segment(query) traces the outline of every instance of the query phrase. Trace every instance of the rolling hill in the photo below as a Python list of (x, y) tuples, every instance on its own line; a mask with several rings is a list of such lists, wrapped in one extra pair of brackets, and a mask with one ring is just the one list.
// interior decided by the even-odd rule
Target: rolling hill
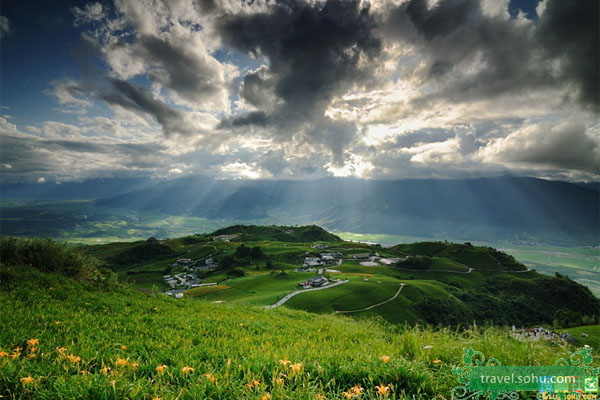
[[(387, 248), (377, 245), (344, 241), (317, 226), (252, 226), (236, 225), (208, 234), (165, 240), (155, 243), (139, 242), (119, 243), (84, 247), (87, 253), (103, 260), (103, 264), (117, 272), (121, 278), (142, 288), (167, 290), (164, 275), (193, 273), (201, 283), (219, 285), (219, 290), (194, 289), (183, 293), (201, 301), (269, 306), (274, 304), (299, 288), (299, 284), (314, 276), (317, 270), (308, 271), (301, 269), (306, 258), (321, 258), (320, 253), (338, 254), (341, 259), (326, 266), (325, 274), (330, 280), (343, 282), (338, 286), (320, 291), (301, 293), (285, 302), (283, 306), (318, 313), (344, 313), (357, 318), (377, 316), (393, 323), (417, 323), (451, 325), (467, 325), (471, 323), (526, 326), (537, 324), (552, 324), (557, 313), (567, 309), (578, 321), (593, 320), (600, 303), (588, 288), (561, 275), (545, 276), (527, 268), (512, 257), (493, 248), (446, 242), (425, 242), (399, 245)], [(203, 267), (208, 258), (217, 262), (218, 267)], [(180, 258), (188, 259), (188, 267), (175, 261)], [(201, 272), (194, 272), (199, 265)], [(401, 285), (403, 289), (395, 296)]]
[[(25, 243), (3, 240), (0, 275), (0, 395), (7, 398), (132, 399), (335, 399), (348, 397), (410, 399), (450, 398), (451, 389), (459, 384), (452, 372), (454, 366), (461, 365), (464, 347), (470, 347), (498, 359), (505, 365), (551, 365), (560, 357), (566, 357), (577, 348), (566, 343), (521, 342), (512, 338), (508, 329), (470, 327), (462, 330), (388, 324), (379, 319), (359, 320), (333, 315), (319, 315), (282, 307), (270, 310), (242, 303), (213, 303), (193, 297), (178, 299), (124, 287), (109, 277), (111, 272), (98, 270), (93, 260), (78, 247), (58, 245), (52, 241), (32, 241)], [(441, 298), (445, 296), (445, 284), (413, 281), (410, 298), (426, 292)], [(255, 291), (266, 282), (254, 282), (249, 275), (239, 291)], [(78, 260), (65, 270), (60, 260)], [(362, 298), (363, 305), (382, 298), (372, 294), (370, 299)], [(348, 297), (355, 297), (356, 290), (347, 285)], [(181, 240), (174, 240), (169, 246), (183, 245)], [(594, 330), (597, 326), (583, 328)]]

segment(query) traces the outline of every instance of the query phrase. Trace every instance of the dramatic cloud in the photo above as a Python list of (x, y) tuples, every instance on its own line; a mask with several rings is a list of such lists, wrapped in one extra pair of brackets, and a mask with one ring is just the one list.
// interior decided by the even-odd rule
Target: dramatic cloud
[(512, 133), (506, 137), (493, 140), (482, 150), (482, 154), (486, 161), (503, 161), (536, 164), (558, 168), (584, 170), (595, 172), (600, 168), (600, 145), (586, 134), (585, 128), (580, 122), (573, 120), (568, 120), (554, 126), (548, 123), (542, 123), (524, 127)]
[[(116, 0), (112, 2), (92, 2), (70, 8), (81, 41), (74, 53), (81, 67), (81, 76), (53, 76), (45, 93), (55, 99), (57, 115), (46, 120), (3, 121), (0, 125), (2, 138), (2, 172), (16, 177), (22, 174), (32, 181), (43, 175), (46, 179), (121, 174), (164, 176), (201, 173), (218, 177), (261, 178), (314, 178), (332, 175), (383, 178), (482, 176), (512, 173), (553, 178), (599, 180), (600, 129), (598, 123), (600, 100), (598, 6), (597, 0), (544, 0), (526, 13), (517, 11), (509, 0), (383, 0), (379, 1), (197, 0)], [(0, 16), (0, 32), (10, 32), (8, 20)], [(87, 164), (74, 159), (84, 153)], [(66, 171), (76, 164), (77, 171)]]

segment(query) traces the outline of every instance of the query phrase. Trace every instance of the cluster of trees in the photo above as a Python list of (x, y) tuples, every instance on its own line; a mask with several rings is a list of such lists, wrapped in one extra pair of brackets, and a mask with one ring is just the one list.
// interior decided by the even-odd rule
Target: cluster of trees
[(559, 275), (555, 277), (547, 277), (532, 279), (525, 279), (505, 277), (490, 278), (481, 287), (465, 290), (458, 288), (451, 289), (451, 296), (445, 299), (427, 297), (415, 304), (415, 308), (423, 317), (425, 322), (437, 325), (469, 325), (475, 322), (479, 324), (491, 323), (501, 325), (531, 326), (537, 324), (553, 325), (557, 328), (564, 328), (586, 324), (593, 324), (598, 322), (597, 311), (600, 307), (600, 301), (584, 286), (568, 278)]
[[(242, 243), (238, 246), (233, 254), (224, 256), (219, 261), (219, 268), (223, 270), (227, 270), (229, 274), (236, 276), (242, 276), (246, 273), (239, 267), (255, 265), (259, 267), (259, 262), (267, 258), (267, 257), (259, 246), (249, 247)], [(267, 260), (266, 265), (267, 268), (272, 268), (272, 264), (270, 260)]]

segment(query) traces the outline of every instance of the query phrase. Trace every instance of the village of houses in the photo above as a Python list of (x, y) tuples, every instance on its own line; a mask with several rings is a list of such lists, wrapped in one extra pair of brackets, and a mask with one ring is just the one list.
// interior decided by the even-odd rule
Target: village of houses
[[(358, 261), (360, 265), (364, 266), (393, 265), (401, 259), (397, 258), (391, 258), (381, 257), (377, 252), (373, 253), (363, 253), (353, 254), (345, 256), (341, 253), (337, 252), (329, 252), (313, 253), (307, 252), (304, 257), (302, 262), (302, 266), (296, 269), (297, 272), (315, 272), (316, 276), (298, 284), (303, 289), (319, 288), (324, 287), (333, 282), (325, 276), (328, 273), (339, 273), (334, 267), (340, 265), (345, 261)], [(187, 258), (179, 258), (170, 267), (183, 267), (182, 272), (175, 274), (162, 276), (166, 283), (171, 289), (164, 294), (178, 298), (184, 297), (182, 292), (188, 289), (197, 287), (217, 285), (215, 283), (202, 283), (198, 277), (197, 272), (215, 269), (219, 266), (213, 258), (208, 258), (204, 260), (194, 260)], [(324, 244), (317, 244), (312, 247), (318, 250), (324, 250), (328, 246)]]

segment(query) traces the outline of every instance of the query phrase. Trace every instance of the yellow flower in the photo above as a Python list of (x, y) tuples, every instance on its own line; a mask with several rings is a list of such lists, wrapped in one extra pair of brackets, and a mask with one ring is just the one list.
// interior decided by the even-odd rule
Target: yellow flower
[(110, 385), (114, 387), (116, 384), (116, 380), (112, 380), (108, 383), (110, 383)]
[(67, 348), (63, 347), (61, 347), (56, 350), (60, 353), (65, 353), (63, 352), (67, 351)]
[(342, 392), (342, 397), (343, 395), (346, 399), (350, 399), (356, 396), (355, 395), (355, 394), (350, 391), (344, 391), (346, 392)]
[(160, 373), (163, 373), (168, 367), (166, 365), (162, 364), (156, 367), (156, 371)]
[(120, 349), (121, 347), (121, 350), (126, 350), (127, 348), (127, 346), (125, 345), (121, 345)]
[(153, 395), (152, 400), (163, 400), (161, 398), (157, 396), (154, 396)]
[(285, 382), (286, 381), (282, 378), (276, 378), (274, 381), (275, 383), (279, 385), (283, 385)]
[(243, 323), (239, 323), (239, 326), (242, 327), (245, 325)]
[(354, 387), (349, 390), (356, 395), (360, 395), (364, 390), (361, 386), (357, 385), (354, 386)]
[(39, 349), (36, 347), (32, 347), (28, 349), (30, 350), (29, 351), (32, 353), (33, 353)]
[(37, 344), (39, 344), (39, 340), (37, 339), (31, 339), (27, 341), (27, 343), (29, 346), (33, 346)]
[(74, 355), (68, 355), (67, 358), (70, 361), (74, 363), (77, 363), (81, 361), (81, 357)]
[(10, 354), (4, 351), (0, 351), (0, 357), (5, 357), (9, 355)]
[(184, 366), (181, 370), (182, 373), (185, 374), (192, 373), (194, 372), (194, 368), (188, 366)]
[(55, 325), (61, 325), (62, 323), (62, 321), (55, 321), (55, 323), (54, 321)]
[(117, 359), (117, 361), (115, 363), (116, 366), (123, 366), (128, 364), (128, 360), (124, 359)]
[(89, 375), (90, 373), (89, 371), (85, 370), (81, 370), (80, 373), (82, 375)]
[(434, 364), (438, 364), (442, 363), (442, 361), (438, 359), (436, 359), (431, 362)]
[(292, 364), (290, 367), (293, 372), (299, 372), (302, 368), (303, 364), (301, 363), (295, 363), (297, 364)]
[(204, 376), (212, 383), (214, 383), (216, 381), (216, 377), (215, 377), (211, 374), (209, 373), (204, 374)]
[(139, 367), (139, 363), (133, 362), (129, 364), (131, 365), (130, 366), (135, 369)]
[(14, 360), (15, 359), (19, 357), (20, 355), (20, 353), (16, 352), (11, 354), (10, 353), (9, 357)]
[(21, 347), (15, 347), (13, 350), (13, 352), (18, 353), (19, 353), (23, 350), (22, 349)]
[(269, 400), (271, 399), (271, 395), (268, 393), (266, 393), (259, 399), (264, 400)]
[(28, 377), (21, 378), (20, 380), (22, 384), (26, 385), (31, 383), (35, 380), (30, 376), (26, 376)]
[(285, 367), (291, 363), (292, 362), (286, 359), (282, 359), (278, 361), (280, 362), (279, 363)]
[(260, 381), (253, 379), (250, 383), (246, 384), (247, 387), (251, 389), (255, 387), (260, 386)]
[(325, 400), (326, 398), (325, 396), (321, 394), (317, 394), (315, 397), (316, 400)]
[(106, 375), (110, 373), (111, 369), (112, 368), (106, 367), (105, 367), (100, 370), (101, 373)]
[(381, 385), (380, 386), (376, 386), (375, 389), (377, 390), (377, 394), (380, 395), (388, 395), (390, 392), (390, 388), (389, 386)]
[(34, 353), (29, 354), (27, 357), (30, 358), (36, 358), (37, 355)]
[(385, 363), (388, 363), (391, 359), (392, 358), (386, 355), (384, 355), (379, 358)]

